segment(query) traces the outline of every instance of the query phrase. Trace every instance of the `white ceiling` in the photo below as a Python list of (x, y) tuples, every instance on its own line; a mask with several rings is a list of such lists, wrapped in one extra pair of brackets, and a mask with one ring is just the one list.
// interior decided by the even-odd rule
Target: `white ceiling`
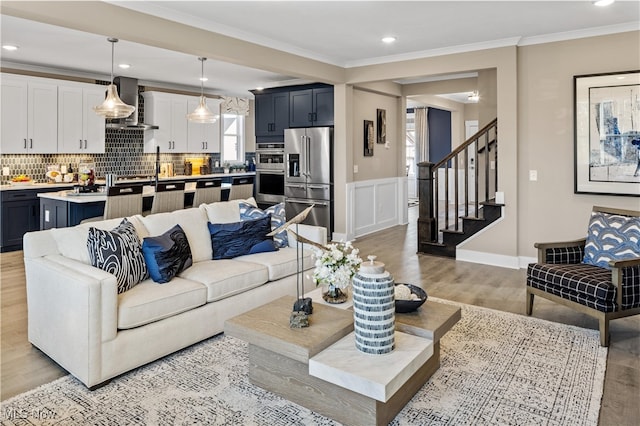
[[(325, 2), (295, 1), (110, 1), (117, 5), (340, 66), (349, 67), (500, 46), (529, 44), (640, 29), (640, 1), (619, 1), (606, 8), (595, 7), (591, 1), (336, 1)], [(111, 47), (105, 37), (1, 15), (1, 43), (15, 43), (21, 47), (17, 52), (1, 52), (2, 66), (42, 67), (58, 69), (91, 76), (108, 76), (111, 68)], [(121, 40), (116, 46), (116, 62), (128, 62), (133, 66), (127, 71), (116, 70), (114, 74), (137, 78), (146, 83), (163, 83), (199, 89), (200, 64), (193, 56), (137, 44)], [(206, 92), (242, 96), (258, 86), (269, 87), (299, 83), (293, 77), (210, 60), (205, 63), (205, 73), (210, 79), (205, 84)], [(388, 34), (397, 37), (396, 43), (387, 46), (379, 40)]]

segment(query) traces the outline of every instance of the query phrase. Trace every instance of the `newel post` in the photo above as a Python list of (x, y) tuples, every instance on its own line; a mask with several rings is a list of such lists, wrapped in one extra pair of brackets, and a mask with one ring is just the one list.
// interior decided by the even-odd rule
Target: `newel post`
[(433, 169), (434, 163), (428, 162), (422, 162), (417, 164), (418, 172), (418, 185), (419, 207), (419, 214), (417, 226), (418, 244), (418, 252), (422, 251), (422, 244), (425, 243), (437, 241), (436, 219), (434, 209), (434, 190)]

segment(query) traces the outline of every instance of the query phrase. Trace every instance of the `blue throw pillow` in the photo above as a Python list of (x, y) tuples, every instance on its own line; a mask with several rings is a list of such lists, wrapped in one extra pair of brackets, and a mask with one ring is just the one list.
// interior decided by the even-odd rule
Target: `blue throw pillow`
[[(268, 215), (263, 218), (232, 223), (218, 224), (207, 223), (211, 237), (213, 253), (213, 259), (228, 259), (243, 255), (250, 254), (252, 249), (256, 246), (273, 239), (265, 235), (271, 231), (271, 216)], [(264, 246), (258, 246), (255, 250), (259, 249)]]
[(118, 295), (130, 289), (148, 277), (147, 269), (140, 245), (140, 241), (134, 226), (125, 218), (117, 227), (110, 231), (98, 229), (93, 227), (89, 228), (87, 244), (91, 265), (110, 273), (116, 276)]
[(610, 269), (608, 262), (611, 260), (624, 260), (640, 257), (640, 218), (636, 217), (630, 217), (599, 212), (594, 212), (591, 217), (585, 247), (584, 263)]
[[(281, 203), (271, 206), (264, 211), (245, 202), (239, 202), (240, 216), (241, 221), (262, 218), (270, 214), (272, 231), (286, 223), (285, 208), (285, 204)], [(280, 248), (288, 246), (287, 232), (286, 229), (273, 236), (276, 248)]]
[(150, 237), (144, 237), (142, 245), (142, 250), (149, 273), (153, 281), (160, 283), (167, 283), (179, 273), (192, 265), (192, 256), (189, 243), (187, 239), (186, 235), (180, 225), (176, 225), (160, 236)]

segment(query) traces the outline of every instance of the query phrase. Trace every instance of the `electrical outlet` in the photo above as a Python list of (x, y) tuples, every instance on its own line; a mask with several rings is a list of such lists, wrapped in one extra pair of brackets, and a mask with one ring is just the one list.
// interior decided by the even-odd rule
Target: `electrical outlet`
[(529, 173), (529, 180), (532, 181), (537, 181), (538, 179), (538, 177), (537, 170), (530, 170)]
[(50, 222), (50, 212), (49, 210), (45, 210), (45, 216), (44, 221), (46, 222)]
[(358, 173), (359, 170), (358, 165), (354, 165), (353, 168), (353, 173)]
[(2, 175), (5, 176), (9, 176), (10, 174), (10, 168), (8, 167), (2, 167)]
[(496, 161), (492, 160), (490, 162), (490, 168), (491, 170), (495, 170), (495, 162)]

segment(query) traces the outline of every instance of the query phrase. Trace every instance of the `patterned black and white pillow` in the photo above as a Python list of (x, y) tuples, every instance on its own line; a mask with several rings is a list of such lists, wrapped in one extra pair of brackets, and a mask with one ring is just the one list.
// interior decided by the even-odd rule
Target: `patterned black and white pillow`
[(148, 277), (148, 272), (142, 252), (140, 240), (133, 225), (125, 218), (117, 227), (110, 231), (98, 229), (93, 227), (89, 229), (87, 244), (91, 265), (117, 276), (118, 294), (125, 292)]

